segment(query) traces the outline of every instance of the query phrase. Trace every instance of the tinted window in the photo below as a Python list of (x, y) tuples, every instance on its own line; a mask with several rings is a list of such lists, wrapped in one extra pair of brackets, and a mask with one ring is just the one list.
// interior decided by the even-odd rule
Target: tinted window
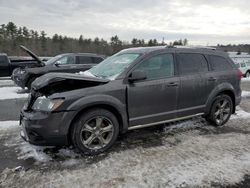
[(230, 63), (224, 58), (219, 56), (215, 56), (211, 55), (210, 57), (211, 65), (213, 69), (213, 70), (217, 70), (219, 71), (223, 70), (227, 70), (231, 68)]
[(180, 74), (190, 74), (199, 72), (203, 72), (208, 71), (208, 67), (207, 62), (204, 56), (200, 54), (195, 54), (181, 53), (183, 54), (179, 54), (179, 68)]
[(93, 64), (93, 62), (92, 57), (84, 56), (79, 56), (79, 62), (77, 63), (82, 64)]
[(7, 62), (6, 59), (6, 57), (4, 56), (0, 56), (0, 64), (3, 64)]
[(102, 60), (103, 62), (103, 58), (97, 57), (93, 57), (93, 60), (95, 64), (97, 64), (101, 62)]
[(173, 55), (171, 54), (160, 54), (162, 55), (157, 55), (146, 60), (139, 64), (136, 68), (136, 70), (141, 70), (145, 71), (147, 76), (147, 80), (157, 79), (166, 77), (170, 77), (174, 75), (174, 62)]

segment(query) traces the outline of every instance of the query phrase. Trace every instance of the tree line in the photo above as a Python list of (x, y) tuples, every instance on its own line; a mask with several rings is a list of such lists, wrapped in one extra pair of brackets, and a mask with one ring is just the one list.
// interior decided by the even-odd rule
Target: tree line
[[(161, 41), (157, 41), (157, 39), (151, 39), (147, 41), (141, 39), (133, 38), (130, 42), (126, 41), (122, 41), (117, 35), (111, 37), (109, 41), (105, 40), (102, 38), (97, 37), (93, 39), (89, 38), (85, 38), (82, 34), (77, 38), (69, 37), (55, 34), (50, 38), (45, 31), (36, 31), (28, 28), (24, 26), (19, 28), (14, 22), (8, 22), (10, 23), (0, 25), (0, 53), (6, 53), (9, 55), (16, 55), (14, 56), (26, 55), (19, 47), (19, 45), (23, 45), (27, 47), (33, 51), (41, 56), (53, 56), (61, 53), (74, 52), (85, 52), (102, 54), (107, 55), (111, 55), (123, 49), (132, 47), (145, 46), (150, 46), (167, 45), (164, 41), (164, 39)], [(188, 41), (187, 39), (172, 41), (169, 45), (187, 45)]]

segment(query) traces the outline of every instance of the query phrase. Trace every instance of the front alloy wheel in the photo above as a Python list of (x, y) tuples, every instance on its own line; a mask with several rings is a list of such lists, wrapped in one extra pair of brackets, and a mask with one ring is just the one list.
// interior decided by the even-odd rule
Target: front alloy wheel
[(81, 140), (83, 145), (87, 148), (92, 150), (96, 149), (100, 149), (106, 146), (111, 140), (113, 136), (114, 132), (114, 126), (112, 122), (108, 118), (101, 116), (97, 117), (95, 117), (87, 121), (82, 128), (80, 136), (81, 136)]
[(74, 123), (71, 132), (71, 138), (73, 146), (79, 151), (85, 154), (90, 155), (95, 155), (103, 152), (109, 149), (113, 145), (117, 138), (119, 133), (119, 124), (117, 119), (115, 115), (108, 110), (96, 108), (88, 111), (80, 116), (78, 120)]

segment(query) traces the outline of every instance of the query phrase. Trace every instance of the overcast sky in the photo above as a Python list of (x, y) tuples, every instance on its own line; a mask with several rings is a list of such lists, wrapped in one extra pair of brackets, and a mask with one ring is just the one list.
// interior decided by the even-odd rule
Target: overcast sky
[(130, 41), (133, 37), (146, 39), (153, 38), (160, 40), (164, 37), (166, 42), (181, 38), (188, 38), (191, 44), (212, 45), (219, 43), (225, 44), (232, 43), (250, 43), (250, 1), (248, 0), (188, 0), (92, 0), (0, 0), (0, 24), (12, 21), (20, 26), (26, 26), (31, 29), (39, 30), (45, 30), (50, 36), (56, 33), (78, 38), (82, 34), (83, 36), (93, 38), (97, 36), (107, 39), (116, 34), (123, 40)]

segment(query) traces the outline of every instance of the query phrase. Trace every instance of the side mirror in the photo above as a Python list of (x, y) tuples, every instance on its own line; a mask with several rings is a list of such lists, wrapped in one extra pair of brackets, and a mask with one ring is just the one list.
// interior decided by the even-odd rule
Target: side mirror
[(57, 61), (53, 64), (57, 67), (59, 67), (60, 63), (60, 61)]
[(143, 80), (145, 80), (147, 77), (145, 72), (141, 70), (136, 70), (132, 72), (128, 78), (129, 83), (130, 82), (133, 82)]

